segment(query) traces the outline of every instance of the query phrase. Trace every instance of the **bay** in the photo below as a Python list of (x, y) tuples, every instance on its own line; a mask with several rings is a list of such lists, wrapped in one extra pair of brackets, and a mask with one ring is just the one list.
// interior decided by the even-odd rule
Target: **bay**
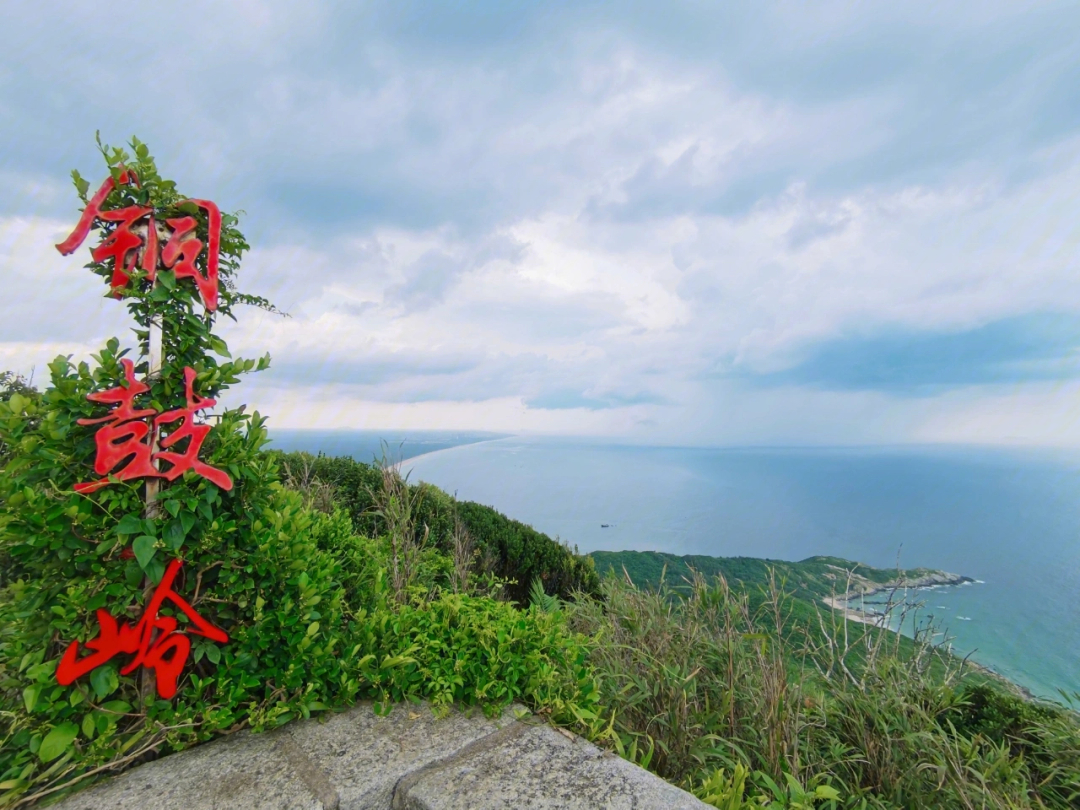
[(817, 554), (836, 555), (875, 566), (933, 567), (976, 578), (977, 584), (923, 592), (927, 609), (954, 640), (954, 648), (1043, 697), (1059, 697), (1056, 690), (1080, 691), (1080, 454), (1073, 452), (942, 447), (833, 448), (703, 448), (631, 446), (579, 440), (508, 438), (450, 448), (411, 458), (404, 466), (414, 480), (425, 480), (463, 499), (481, 502), (588, 552), (594, 550), (656, 550), (680, 554), (735, 555), (794, 560)]

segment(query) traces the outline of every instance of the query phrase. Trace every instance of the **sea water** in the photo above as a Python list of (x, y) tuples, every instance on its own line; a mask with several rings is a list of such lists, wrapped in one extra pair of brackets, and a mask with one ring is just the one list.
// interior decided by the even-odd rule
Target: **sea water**
[(451, 448), (409, 459), (402, 469), (464, 499), (483, 503), (588, 552), (594, 550), (657, 550), (676, 554), (737, 555), (793, 560), (819, 554), (836, 555), (878, 567), (929, 567), (973, 577), (978, 583), (919, 592), (925, 608), (953, 639), (954, 648), (1044, 697), (1059, 697), (1057, 690), (1080, 691), (1080, 453), (952, 448), (744, 449), (645, 447), (562, 440), (508, 438)]

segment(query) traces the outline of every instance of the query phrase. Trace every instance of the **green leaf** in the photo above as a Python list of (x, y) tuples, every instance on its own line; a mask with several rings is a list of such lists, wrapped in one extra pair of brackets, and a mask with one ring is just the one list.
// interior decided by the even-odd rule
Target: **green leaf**
[(164, 503), (164, 508), (175, 518), (179, 512), (181, 505), (178, 501), (174, 500), (169, 500)]
[(119, 679), (115, 668), (111, 666), (101, 666), (92, 671), (90, 677), (91, 686), (94, 689), (97, 700), (100, 701), (115, 691), (119, 685)]
[(156, 538), (147, 535), (143, 535), (135, 539), (133, 546), (133, 550), (140, 567), (145, 571), (156, 553)]
[(136, 514), (130, 514), (124, 516), (117, 525), (116, 530), (119, 534), (129, 535), (138, 533), (143, 530), (143, 525), (141, 516)]
[(205, 656), (211, 663), (216, 664), (220, 663), (221, 652), (219, 647), (212, 645), (205, 648)]
[(96, 731), (96, 728), (93, 714), (88, 714), (84, 716), (82, 724), (82, 732), (88, 739), (92, 739)]
[(42, 762), (49, 762), (61, 756), (71, 745), (79, 732), (78, 726), (70, 722), (60, 724), (51, 730), (43, 740), (39, 749), (38, 755)]
[(833, 801), (839, 801), (840, 795), (836, 789), (827, 785), (819, 785), (814, 792), (815, 798)]
[(161, 303), (166, 301), (170, 298), (170, 293), (169, 289), (162, 285), (158, 285), (152, 289), (149, 297), (152, 302)]
[(179, 519), (185, 535), (190, 533), (196, 522), (196, 516), (191, 512), (186, 510), (179, 513)]
[(177, 283), (175, 273), (170, 270), (162, 270), (157, 273), (156, 279), (169, 291), (175, 290)]
[(216, 353), (222, 356), (231, 358), (231, 355), (224, 340), (216, 336), (211, 335), (209, 341), (211, 349)]
[(75, 186), (80, 197), (85, 200), (89, 187), (89, 182), (83, 178), (77, 170), (72, 170), (71, 175)]
[(36, 704), (42, 687), (38, 683), (24, 688), (22, 695), (27, 712), (32, 712)]
[(146, 575), (150, 582), (156, 585), (160, 582), (165, 571), (166, 565), (160, 556), (156, 556), (144, 570)]
[(186, 533), (183, 528), (181, 521), (176, 518), (168, 523), (164, 533), (164, 539), (166, 544), (172, 551), (178, 551), (183, 544)]

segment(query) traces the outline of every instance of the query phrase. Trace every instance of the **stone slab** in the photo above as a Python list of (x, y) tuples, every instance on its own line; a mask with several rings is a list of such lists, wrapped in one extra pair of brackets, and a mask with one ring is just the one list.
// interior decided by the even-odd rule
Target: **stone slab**
[(65, 799), (53, 807), (60, 810), (232, 810), (330, 810), (319, 797), (319, 784), (310, 785), (281, 749), (280, 732), (261, 734), (239, 733), (147, 763)]
[(463, 713), (455, 709), (446, 717), (436, 717), (428, 705), (396, 704), (387, 716), (376, 715), (370, 703), (361, 705), (342, 713), (331, 715), (324, 721), (293, 723), (281, 730), (289, 738), (293, 750), (301, 751), (328, 779), (338, 797), (340, 810), (388, 810), (398, 782), (407, 775), (455, 754), (471, 744), (515, 723), (513, 710), (508, 709), (500, 718), (488, 719), (479, 710)]
[(521, 724), (519, 729), (510, 729), (462, 751), (458, 756), (430, 766), (402, 780), (394, 800), (394, 810), (622, 810), (702, 810), (708, 807), (700, 800), (621, 758), (604, 752), (584, 740), (560, 732), (546, 725), (528, 726)]

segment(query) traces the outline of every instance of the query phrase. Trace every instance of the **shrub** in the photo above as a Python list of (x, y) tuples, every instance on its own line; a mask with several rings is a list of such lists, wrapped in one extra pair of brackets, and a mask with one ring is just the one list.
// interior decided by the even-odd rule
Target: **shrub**
[[(846, 670), (835, 668), (837, 649), (845, 645), (845, 631), (825, 621), (809, 623), (805, 613), (819, 610), (808, 603), (789, 609), (791, 599), (772, 582), (755, 594), (697, 576), (675, 593), (665, 586), (645, 592), (612, 577), (604, 581), (604, 601), (581, 600), (565, 606), (572, 629), (594, 640), (587, 660), (595, 668), (603, 714), (618, 751), (721, 808), (849, 807), (854, 808), (1072, 808), (1080, 797), (1080, 721), (1065, 709), (1030, 703), (986, 681), (959, 680), (957, 660), (939, 661), (939, 654), (923, 642), (894, 643), (889, 635), (863, 625), (848, 628), (847, 643), (862, 648)], [(836, 633), (832, 643), (822, 642), (822, 633)]]
[[(408, 486), (411, 500), (408, 538), (417, 547), (433, 546), (446, 554), (453, 554), (455, 536), (463, 526), (480, 561), (485, 560), (491, 574), (507, 581), (506, 594), (520, 605), (528, 605), (530, 584), (539, 577), (547, 592), (570, 600), (577, 592), (595, 596), (599, 594), (600, 582), (591, 558), (578, 555), (546, 535), (480, 504), (457, 501), (434, 486), (422, 483)], [(387, 517), (384, 500), (389, 481), (380, 468), (344, 457), (331, 457), (294, 452), (278, 454), (285, 475), (296, 480), (329, 484), (334, 490), (336, 504), (347, 512), (357, 533), (370, 537), (400, 534), (400, 527), (395, 531)], [(405, 501), (399, 492), (398, 503)]]

